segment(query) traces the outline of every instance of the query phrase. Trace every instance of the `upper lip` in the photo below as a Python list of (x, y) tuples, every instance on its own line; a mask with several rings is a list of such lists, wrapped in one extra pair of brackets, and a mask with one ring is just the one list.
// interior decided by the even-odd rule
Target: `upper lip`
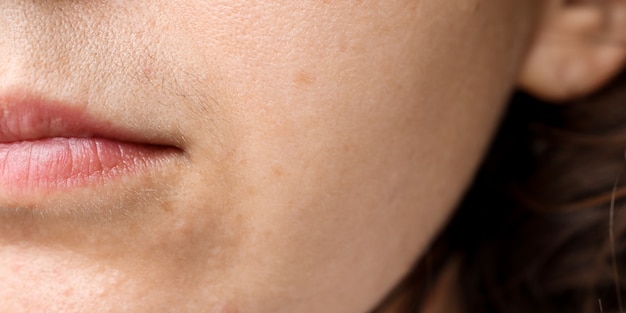
[(24, 94), (15, 93), (11, 94), (0, 94), (0, 143), (7, 143), (23, 141), (31, 141), (55, 137), (104, 138), (126, 142), (163, 146), (181, 149), (178, 143), (164, 136), (155, 136), (155, 130), (136, 131), (121, 125), (112, 120), (91, 114), (85, 109), (85, 105), (73, 104), (47, 99), (43, 97)]

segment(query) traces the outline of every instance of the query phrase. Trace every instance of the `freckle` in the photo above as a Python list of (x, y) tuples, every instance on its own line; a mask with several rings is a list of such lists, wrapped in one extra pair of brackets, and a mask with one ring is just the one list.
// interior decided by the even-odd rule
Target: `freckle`
[(166, 213), (171, 213), (173, 209), (172, 210), (172, 205), (169, 201), (162, 203), (162, 210)]
[(244, 216), (242, 214), (238, 214), (234, 217), (234, 221), (238, 224), (242, 224), (244, 220)]
[(73, 289), (69, 288), (68, 287), (65, 291), (64, 289), (63, 295), (66, 297), (70, 297), (73, 293)]
[(346, 40), (344, 39), (340, 41), (338, 45), (339, 51), (340, 52), (346, 52), (348, 49), (348, 44)]
[(247, 194), (253, 196), (257, 194), (258, 192), (256, 188), (251, 186), (249, 187), (247, 187)]
[(275, 167), (273, 167), (272, 171), (274, 176), (278, 178), (278, 177), (282, 177), (284, 175), (284, 171), (281, 167), (277, 166)]
[(294, 80), (294, 81), (297, 85), (304, 86), (310, 85), (315, 82), (315, 78), (312, 74), (305, 71), (300, 71), (296, 76)]

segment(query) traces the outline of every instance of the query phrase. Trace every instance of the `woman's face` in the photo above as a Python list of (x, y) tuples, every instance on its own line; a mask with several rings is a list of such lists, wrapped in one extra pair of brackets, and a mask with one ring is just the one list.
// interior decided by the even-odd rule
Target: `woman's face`
[[(255, 312), (365, 312), (376, 305), (421, 256), (467, 187), (513, 84), (529, 36), (538, 1), (467, 0), (275, 1), (15, 1), (0, 1), (0, 117), (0, 141), (13, 141), (0, 145), (0, 297), (0, 307), (9, 312)], [(102, 134), (105, 139), (77, 138)], [(64, 137), (45, 142), (38, 137)]]

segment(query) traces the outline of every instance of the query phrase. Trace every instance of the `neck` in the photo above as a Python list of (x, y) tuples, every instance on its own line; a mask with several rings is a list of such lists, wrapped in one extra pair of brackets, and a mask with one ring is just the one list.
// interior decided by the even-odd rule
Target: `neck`
[(443, 269), (433, 288), (426, 297), (424, 304), (420, 313), (463, 313), (461, 302), (461, 293), (459, 289), (458, 278), (460, 265), (458, 260), (455, 259), (448, 262)]
[(416, 312), (409, 312), (409, 309), (413, 294), (411, 289), (398, 293), (394, 300), (390, 302), (386, 308), (378, 313), (463, 313), (460, 296), (461, 296), (458, 284), (458, 279), (459, 263), (457, 259), (452, 259), (445, 265), (431, 288), (426, 295), (420, 309)]

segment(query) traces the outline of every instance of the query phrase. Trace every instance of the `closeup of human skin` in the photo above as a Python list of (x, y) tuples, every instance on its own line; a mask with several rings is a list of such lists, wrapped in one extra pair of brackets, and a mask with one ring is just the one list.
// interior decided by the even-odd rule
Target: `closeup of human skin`
[[(471, 181), (516, 81), (534, 30), (545, 9), (542, 1), (469, 0), (268, 1), (51, 1), (12, 0), (0, 2), (0, 118), (0, 135), (16, 140), (0, 143), (0, 298), (0, 312), (66, 312), (359, 313), (371, 311), (410, 270), (445, 223)], [(107, 148), (107, 156), (99, 150), (63, 153), (73, 145)], [(74, 162), (54, 163), (50, 146)], [(43, 144), (27, 134), (61, 139)], [(38, 121), (45, 121), (47, 129), (34, 131)], [(78, 119), (81, 131), (67, 131)], [(25, 145), (32, 154), (18, 153)], [(104, 143), (90, 137), (102, 134)]]

